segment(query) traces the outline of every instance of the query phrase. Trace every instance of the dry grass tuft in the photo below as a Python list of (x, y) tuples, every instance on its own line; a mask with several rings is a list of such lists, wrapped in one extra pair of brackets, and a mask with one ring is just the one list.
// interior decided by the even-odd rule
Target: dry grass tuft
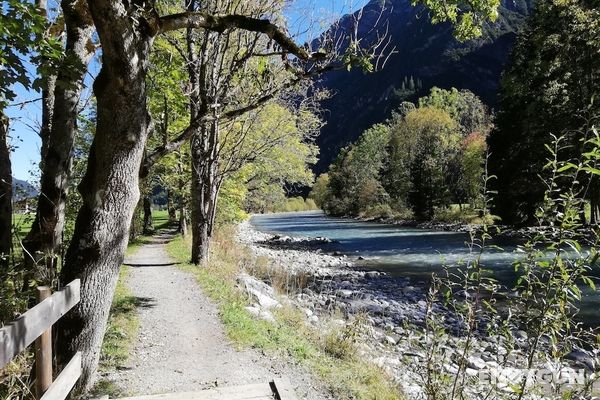
[(360, 323), (324, 333), (308, 324), (302, 311), (291, 306), (285, 306), (272, 312), (276, 320), (274, 324), (250, 315), (245, 308), (248, 304), (248, 298), (237, 286), (237, 275), (244, 270), (278, 287), (280, 293), (287, 294), (307, 286), (310, 278), (306, 276), (281, 273), (281, 268), (274, 268), (269, 260), (253, 257), (249, 250), (235, 242), (233, 228), (227, 228), (216, 233), (212, 247), (209, 265), (201, 268), (187, 263), (190, 255), (188, 242), (178, 238), (168, 245), (169, 254), (181, 263), (181, 268), (194, 274), (204, 291), (217, 305), (228, 336), (237, 346), (253, 348), (291, 358), (296, 362), (306, 367), (325, 382), (336, 398), (341, 400), (360, 399), (395, 400), (404, 399), (401, 389), (377, 366), (358, 357), (355, 344)]

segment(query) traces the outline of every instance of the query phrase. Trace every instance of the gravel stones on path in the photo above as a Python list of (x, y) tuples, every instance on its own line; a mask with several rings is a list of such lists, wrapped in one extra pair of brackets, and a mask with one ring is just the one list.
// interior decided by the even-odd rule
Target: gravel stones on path
[(153, 238), (151, 243), (144, 245), (124, 262), (132, 267), (127, 284), (134, 296), (139, 297), (142, 305), (139, 309), (140, 330), (127, 366), (102, 378), (111, 381), (131, 395), (194, 391), (220, 386), (229, 386), (265, 382), (280, 377), (290, 379), (300, 399), (327, 399), (331, 398), (317, 381), (301, 368), (285, 360), (271, 358), (254, 350), (237, 350), (227, 338), (215, 305), (205, 296), (192, 275), (179, 269), (167, 254), (164, 247), (171, 235), (163, 234)]

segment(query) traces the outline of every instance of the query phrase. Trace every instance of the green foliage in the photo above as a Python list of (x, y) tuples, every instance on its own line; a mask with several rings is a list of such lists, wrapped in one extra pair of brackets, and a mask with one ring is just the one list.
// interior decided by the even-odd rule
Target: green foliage
[[(230, 197), (225, 204), (230, 207), (228, 214), (242, 216), (246, 212), (266, 212), (282, 210), (286, 207), (286, 197), (285, 186), (290, 185), (310, 185), (314, 178), (309, 166), (316, 162), (318, 151), (313, 139), (320, 122), (312, 112), (305, 108), (288, 107), (272, 102), (236, 121), (228, 127), (224, 147), (223, 173), (226, 177), (223, 188), (230, 187)], [(231, 190), (237, 190), (236, 201), (232, 202)], [(302, 211), (307, 208), (302, 199)], [(240, 218), (229, 218), (233, 221)]]
[(291, 198), (286, 198), (283, 204), (278, 206), (274, 206), (273, 208), (267, 211), (276, 212), (298, 212), (307, 211), (318, 210), (318, 206), (316, 204), (313, 200), (309, 198), (305, 199), (302, 197), (293, 197)]
[(28, 70), (30, 64), (43, 64), (39, 61), (43, 58), (46, 62), (41, 66), (46, 69), (40, 71), (44, 77), (51, 65), (51, 61), (56, 61), (63, 56), (61, 42), (50, 35), (47, 31), (49, 27), (46, 18), (34, 3), (28, 1), (14, 0), (5, 0), (0, 3), (1, 10), (0, 17), (0, 112), (16, 97), (13, 84), (20, 84), (26, 89), (39, 89), (40, 80), (33, 81)]
[(389, 141), (390, 129), (385, 125), (375, 125), (364, 133), (356, 144), (342, 150), (336, 161), (331, 166), (328, 174), (329, 182), (329, 193), (322, 202), (321, 206), (328, 212), (335, 215), (358, 215), (370, 205), (387, 202), (387, 195), (379, 179), (381, 171), (384, 165), (386, 154), (385, 149)]
[(445, 182), (449, 169), (449, 161), (458, 148), (459, 137), (457, 130), (457, 124), (445, 111), (431, 107), (423, 107), (411, 112), (406, 116), (404, 122), (393, 133), (391, 145), (390, 158), (395, 167), (408, 167), (402, 175), (409, 178), (409, 183), (401, 183), (410, 187), (405, 200), (411, 204), (416, 218), (421, 219), (433, 219), (435, 207), (450, 205), (450, 196), (449, 189)]
[[(497, 119), (497, 128), (490, 137), (490, 171), (499, 177), (494, 187), (499, 193), (495, 213), (499, 214), (506, 223), (534, 223), (537, 209), (543, 204), (545, 188), (539, 177), (546, 162), (545, 144), (551, 139), (550, 134), (566, 137), (562, 144), (570, 149), (566, 155), (578, 159), (591, 126), (597, 123), (599, 114), (600, 71), (597, 67), (600, 63), (600, 11), (596, 2), (585, 0), (552, 0), (538, 3), (536, 10), (529, 20), (529, 25), (519, 37), (514, 52), (511, 66), (506, 71), (502, 82), (500, 112)], [(587, 202), (592, 203), (592, 223), (598, 220), (600, 186), (597, 177), (587, 182), (581, 182), (582, 186), (589, 184), (590, 189), (585, 197)]]
[(482, 25), (488, 21), (495, 21), (498, 16), (498, 8), (500, 5), (500, 0), (478, 0), (466, 2), (462, 2), (457, 0), (448, 1), (430, 0), (412, 0), (413, 5), (421, 3), (425, 5), (429, 11), (431, 20), (434, 24), (446, 22), (452, 23), (454, 27), (454, 34), (457, 39), (461, 41), (465, 41), (482, 35)]
[(357, 143), (343, 150), (325, 175), (315, 185), (312, 195), (320, 206), (329, 214), (360, 216), (364, 218), (403, 218), (434, 219), (437, 210), (443, 210), (453, 204), (475, 203), (482, 184), (483, 166), (486, 149), (485, 138), (491, 126), (487, 109), (477, 97), (468, 91), (448, 90), (433, 88), (429, 96), (419, 99), (419, 108), (411, 103), (402, 103), (401, 107), (386, 124), (376, 125), (364, 133)]
[[(29, 232), (34, 216), (30, 214), (13, 214), (12, 218), (13, 224), (13, 250), (6, 265), (5, 263), (0, 271), (0, 326), (5, 326), (27, 310), (29, 305), (29, 301), (34, 295), (33, 291), (36, 285), (36, 281), (31, 281), (29, 287), (25, 287), (25, 272), (21, 266), (22, 258), (22, 252), (20, 242)], [(33, 399), (35, 395), (31, 391), (33, 386), (30, 372), (34, 362), (33, 357), (33, 351), (27, 350), (16, 357), (6, 366), (0, 370), (0, 399)]]
[(309, 198), (313, 199), (316, 205), (321, 208), (323, 207), (326, 201), (328, 193), (329, 181), (329, 173), (323, 173), (317, 177), (310, 193)]
[[(569, 368), (567, 355), (573, 351), (597, 355), (599, 344), (595, 329), (587, 329), (577, 321), (578, 307), (585, 285), (596, 291), (593, 275), (594, 267), (598, 258), (599, 230), (582, 230), (581, 206), (585, 202), (579, 181), (600, 176), (600, 135), (594, 127), (588, 133), (589, 139), (582, 144), (584, 150), (580, 158), (571, 160), (569, 148), (564, 146), (565, 138), (555, 138), (551, 145), (545, 146), (548, 157), (544, 169), (546, 175), (544, 200), (536, 215), (538, 227), (526, 243), (519, 247), (520, 258), (513, 264), (519, 276), (512, 287), (502, 287), (481, 264), (481, 257), (490, 247), (492, 232), (486, 224), (480, 233), (472, 234), (471, 253), (464, 264), (448, 268), (445, 277), (435, 277), (430, 293), (425, 337), (427, 361), (424, 373), (425, 388), (431, 399), (480, 398), (483, 390), (489, 398), (531, 399), (535, 398), (558, 399), (593, 398), (593, 385), (597, 378), (594, 374), (585, 374), (585, 381), (574, 385), (554, 377), (550, 383), (532, 379), (533, 375), (525, 373), (504, 384), (497, 382), (479, 382), (467, 373), (468, 359), (475, 354), (475, 342), (483, 334), (488, 343), (494, 343), (490, 356), (503, 368), (524, 371), (565, 370)], [(464, 324), (459, 336), (449, 331), (442, 315), (434, 307), (439, 300)], [(457, 363), (456, 372), (442, 371), (434, 365), (445, 365), (450, 362)], [(452, 360), (445, 350), (448, 345), (457, 348), (461, 356)], [(484, 213), (489, 209), (490, 201), (489, 193), (485, 188), (482, 203)], [(465, 293), (464, 297), (453, 296), (456, 292)]]
[(237, 174), (228, 179), (225, 180), (222, 186), (218, 203), (216, 220), (218, 224), (233, 224), (242, 221), (248, 217), (248, 215), (244, 210), (244, 206), (248, 192), (242, 174)]
[(463, 134), (469, 134), (474, 132), (487, 133), (491, 126), (490, 116), (487, 108), (479, 98), (471, 92), (467, 90), (458, 91), (455, 87), (448, 90), (433, 87), (429, 95), (418, 99), (419, 107), (433, 107), (445, 111), (458, 123)]
[(484, 166), (482, 163), (482, 156), (487, 152), (486, 136), (478, 132), (474, 132), (462, 140), (461, 144), (462, 154), (459, 161), (460, 165), (459, 185), (466, 200), (470, 203), (479, 206), (476, 202), (481, 190), (482, 177), (484, 174)]

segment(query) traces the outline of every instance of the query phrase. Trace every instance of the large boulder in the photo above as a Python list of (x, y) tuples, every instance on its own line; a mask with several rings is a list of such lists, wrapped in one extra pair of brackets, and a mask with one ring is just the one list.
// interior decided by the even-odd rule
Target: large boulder
[(247, 274), (241, 274), (238, 278), (238, 282), (249, 295), (253, 296), (260, 306), (265, 309), (276, 308), (281, 307), (281, 303), (275, 299), (275, 292), (273, 288), (267, 284)]

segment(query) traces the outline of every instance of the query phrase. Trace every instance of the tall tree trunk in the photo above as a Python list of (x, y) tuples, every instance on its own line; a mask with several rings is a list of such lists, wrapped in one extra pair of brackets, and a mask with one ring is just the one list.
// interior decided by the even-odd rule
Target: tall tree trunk
[(130, 222), (129, 237), (129, 242), (133, 241), (136, 239), (142, 234), (143, 228), (142, 205), (142, 201), (140, 200), (135, 208), (131, 223)]
[(173, 204), (173, 195), (171, 190), (167, 188), (166, 192), (167, 202), (167, 206), (168, 218), (169, 224), (173, 224), (176, 220), (176, 212), (175, 208)]
[(181, 204), (179, 212), (179, 221), (178, 232), (181, 233), (182, 237), (186, 238), (188, 233), (187, 222), (187, 212), (184, 205), (182, 204)]
[[(69, 180), (71, 175), (74, 143), (77, 132), (78, 107), (83, 88), (83, 82), (88, 63), (94, 52), (91, 40), (94, 29), (86, 4), (80, 0), (63, 0), (62, 5), (67, 34), (66, 47), (66, 56), (57, 78), (54, 93), (50, 94), (53, 84), (48, 81), (42, 115), (42, 134), (41, 187), (35, 219), (31, 229), (23, 242), (25, 250), (25, 267), (30, 276), (40, 262), (46, 267), (46, 272), (36, 277), (51, 283), (55, 274), (58, 249), (61, 245), (65, 219), (65, 211)], [(45, 121), (51, 117), (51, 123)]]
[[(209, 242), (209, 231), (207, 203), (207, 185), (209, 178), (207, 159), (208, 138), (207, 125), (203, 124), (192, 136), (190, 143), (192, 171), (191, 176), (191, 215), (192, 249), (191, 262), (197, 265), (204, 264), (208, 260)], [(200, 54), (202, 58), (197, 57), (197, 36), (192, 29), (187, 29), (186, 39), (188, 59), (187, 61), (190, 90), (190, 121), (193, 121), (207, 109), (207, 101), (206, 94), (208, 81), (206, 76), (208, 57), (207, 49), (210, 33), (206, 33), (202, 39)], [(197, 11), (198, 4), (197, 0), (190, 0), (187, 4), (187, 10), (191, 12)]]
[(217, 118), (208, 126), (203, 126), (198, 135), (192, 138), (192, 201), (192, 257), (191, 262), (197, 265), (205, 264), (208, 260), (209, 254), (210, 241), (216, 208), (219, 187), (217, 178), (218, 170), (217, 147), (216, 143), (219, 132), (219, 124)]
[(150, 196), (144, 196), (143, 201), (143, 210), (144, 214), (143, 229), (144, 234), (147, 235), (152, 234), (153, 226), (152, 209), (151, 204), (152, 204)]
[[(42, 109), (40, 133), (41, 143), (41, 154), (40, 169), (43, 170), (43, 161), (47, 155), (48, 143), (51, 132), (52, 120), (55, 102), (54, 93), (56, 85), (57, 76), (54, 74), (50, 74), (44, 77), (44, 81), (42, 87)], [(47, 20), (47, 0), (37, 0), (36, 4), (42, 15)], [(47, 60), (43, 59), (42, 61), (42, 65), (46, 66)], [(37, 40), (43, 40), (40, 34)]]
[(179, 225), (178, 230), (184, 238), (187, 236), (187, 216), (185, 196), (185, 183), (184, 179), (183, 154), (180, 149), (179, 154), (178, 167), (178, 178), (179, 202)]
[(88, 2), (103, 49), (102, 69), (94, 84), (94, 91), (97, 101), (97, 120), (96, 133), (91, 148), (86, 173), (79, 187), (83, 203), (76, 219), (74, 234), (66, 255), (65, 265), (60, 272), (63, 284), (77, 278), (81, 279), (81, 302), (60, 321), (57, 338), (59, 361), (63, 363), (78, 350), (82, 352), (82, 374), (77, 388), (86, 391), (91, 386), (98, 362), (112, 298), (128, 241), (129, 228), (136, 205), (139, 199), (139, 171), (150, 129), (150, 119), (147, 110), (146, 76), (150, 49), (155, 32), (151, 31), (145, 21), (145, 16), (152, 14), (151, 10), (143, 10), (136, 4), (127, 9), (128, 3), (109, 0), (96, 0)]
[(4, 266), (8, 265), (12, 246), (12, 173), (10, 157), (10, 150), (8, 144), (9, 120), (0, 109), (0, 266)]

